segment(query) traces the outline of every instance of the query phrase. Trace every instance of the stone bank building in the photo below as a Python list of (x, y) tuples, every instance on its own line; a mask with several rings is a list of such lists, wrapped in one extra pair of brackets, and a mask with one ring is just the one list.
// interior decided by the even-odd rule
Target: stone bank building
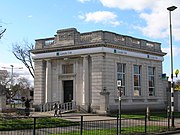
[(164, 53), (162, 52), (160, 43), (123, 35), (107, 31), (95, 31), (83, 33), (78, 32), (75, 28), (57, 30), (56, 34), (53, 37), (36, 40), (35, 49), (32, 50), (35, 67), (35, 72), (34, 105), (37, 105), (49, 102), (54, 102), (58, 101), (62, 103), (70, 102), (74, 101), (78, 107), (82, 108), (87, 111), (99, 113), (107, 113), (107, 111), (116, 111), (118, 108), (119, 102), (117, 86), (117, 80), (121, 80), (122, 100), (122, 110), (128, 111), (137, 110), (144, 110), (147, 106), (153, 109), (165, 109), (167, 97), (166, 96), (166, 90), (163, 86), (163, 82), (161, 77), (162, 73), (162, 65)]

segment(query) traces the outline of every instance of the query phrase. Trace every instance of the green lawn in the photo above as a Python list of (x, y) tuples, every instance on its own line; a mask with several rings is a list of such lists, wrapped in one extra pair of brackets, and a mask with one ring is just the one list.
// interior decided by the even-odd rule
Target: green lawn
[[(112, 128), (110, 129), (102, 129), (88, 130), (84, 130), (81, 132), (85, 135), (87, 134), (100, 135), (115, 135), (117, 132), (116, 128)], [(128, 127), (122, 128), (121, 134), (122, 132), (122, 134), (126, 134), (128, 135), (134, 133), (132, 134), (139, 133), (145, 133), (145, 131), (144, 126), (136, 126), (132, 127)], [(152, 126), (148, 126), (147, 129), (148, 129), (148, 133), (161, 132), (165, 130), (167, 128), (162, 126), (160, 127)], [(54, 135), (79, 135), (80, 133), (80, 131), (70, 131), (72, 132), (68, 132), (56, 134), (51, 134)]]
[[(145, 119), (145, 113), (138, 113), (124, 114), (122, 112), (121, 117), (121, 118), (136, 119)], [(155, 119), (153, 120), (158, 120), (162, 119), (167, 118), (167, 113), (165, 112), (161, 113), (150, 113), (150, 118)], [(176, 112), (174, 113), (175, 117), (176, 118), (180, 118), (180, 112)], [(117, 115), (112, 115), (112, 117), (117, 117)]]
[[(25, 129), (31, 129), (33, 128), (34, 120), (33, 118), (13, 118), (13, 119), (11, 118), (7, 119), (7, 118), (5, 119), (1, 117), (0, 120), (0, 131), (14, 130)], [(36, 128), (45, 128), (62, 127), (75, 125), (79, 125), (80, 124), (76, 122), (72, 122), (60, 119), (61, 118), (48, 117), (44, 117), (46, 118), (36, 118)]]

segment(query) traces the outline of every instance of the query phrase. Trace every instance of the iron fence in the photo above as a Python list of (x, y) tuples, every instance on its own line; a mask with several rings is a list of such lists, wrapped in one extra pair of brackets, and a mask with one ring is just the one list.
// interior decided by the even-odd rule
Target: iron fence
[(168, 122), (168, 118), (157, 114), (147, 117), (147, 115), (132, 115), (127, 114), (121, 116), (121, 119), (119, 119), (118, 115), (113, 119), (109, 120), (105, 120), (85, 121), (83, 118), (87, 116), (77, 116), (81, 118), (80, 121), (72, 122), (74, 121), (67, 121), (60, 117), (1, 117), (0, 120), (0, 135), (107, 135), (132, 134), (151, 133), (164, 132), (170, 130), (170, 128)]

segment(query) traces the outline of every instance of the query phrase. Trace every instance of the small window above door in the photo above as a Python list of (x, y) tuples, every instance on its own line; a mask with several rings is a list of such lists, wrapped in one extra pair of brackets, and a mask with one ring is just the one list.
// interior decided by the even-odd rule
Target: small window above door
[(73, 64), (65, 64), (63, 65), (62, 66), (62, 73), (65, 74), (72, 74), (73, 72)]

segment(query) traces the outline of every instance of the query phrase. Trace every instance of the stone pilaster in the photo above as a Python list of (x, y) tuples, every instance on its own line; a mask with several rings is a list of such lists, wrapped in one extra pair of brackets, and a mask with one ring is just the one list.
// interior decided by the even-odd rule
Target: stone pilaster
[(104, 80), (103, 76), (103, 72), (104, 58), (103, 60), (104, 55), (102, 54), (93, 54), (95, 55), (91, 55), (92, 63), (92, 68), (91, 72), (92, 78), (92, 102), (91, 106), (93, 110), (99, 110), (100, 108), (100, 93), (103, 89), (103, 81), (104, 83), (103, 78)]
[(51, 83), (52, 83), (51, 80), (52, 80), (51, 75), (51, 60), (46, 60), (46, 80), (45, 91), (46, 89), (45, 96), (45, 102), (51, 102), (52, 100), (52, 96)]
[(45, 102), (45, 62), (42, 60), (34, 60), (35, 70), (34, 86), (34, 105), (37, 105)]
[(82, 105), (84, 105), (86, 110), (88, 110), (89, 106), (90, 102), (89, 104), (90, 100), (90, 94), (89, 79), (89, 56), (87, 55), (85, 56), (83, 56), (83, 87), (82, 98), (83, 96), (82, 101)]

